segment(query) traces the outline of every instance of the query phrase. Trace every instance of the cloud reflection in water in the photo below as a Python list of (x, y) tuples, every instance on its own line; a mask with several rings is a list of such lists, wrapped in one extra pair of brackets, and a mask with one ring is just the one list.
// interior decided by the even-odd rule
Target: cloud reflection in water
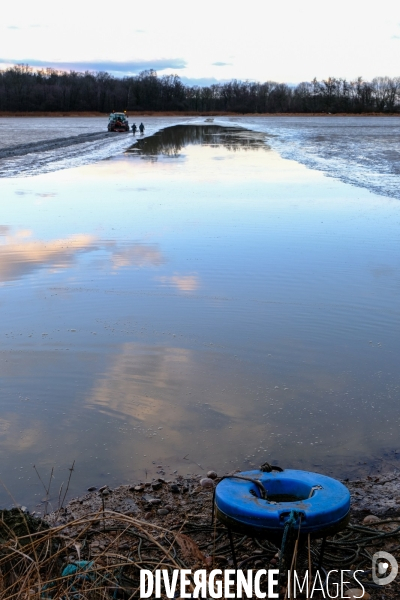
[(152, 266), (159, 266), (165, 263), (165, 259), (157, 244), (145, 244), (137, 242), (123, 245), (113, 242), (104, 242), (91, 234), (74, 234), (67, 237), (50, 240), (35, 240), (31, 231), (27, 230), (20, 230), (11, 235), (8, 226), (0, 225), (0, 234), (4, 239), (0, 246), (0, 281), (4, 282), (19, 279), (41, 268), (62, 269), (71, 268), (76, 261), (79, 254), (87, 253), (101, 250), (109, 253), (111, 265), (114, 270), (124, 267), (133, 266), (140, 268)]

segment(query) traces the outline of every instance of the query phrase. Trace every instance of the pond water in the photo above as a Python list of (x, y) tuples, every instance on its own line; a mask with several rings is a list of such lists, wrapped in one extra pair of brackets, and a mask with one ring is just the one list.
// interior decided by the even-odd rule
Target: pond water
[[(33, 507), (44, 495), (33, 464), (46, 482), (55, 466), (54, 498), (76, 460), (69, 493), (78, 494), (91, 485), (113, 485), (153, 476), (162, 464), (169, 473), (201, 473), (210, 468), (223, 472), (271, 461), (284, 467), (305, 468), (339, 476), (350, 476), (397, 461), (399, 420), (400, 282), (400, 202), (341, 182), (281, 157), (269, 147), (267, 135), (235, 126), (183, 125), (168, 128), (139, 142), (120, 155), (91, 165), (23, 178), (0, 179), (2, 215), (0, 224), (1, 340), (0, 478), (17, 501)], [(12, 503), (5, 488), (1, 493), (1, 504)]]

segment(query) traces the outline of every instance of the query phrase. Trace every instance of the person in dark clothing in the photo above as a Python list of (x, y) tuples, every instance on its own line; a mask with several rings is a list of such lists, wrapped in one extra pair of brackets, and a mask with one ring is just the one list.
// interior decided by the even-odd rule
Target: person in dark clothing
[(140, 133), (143, 134), (145, 127), (142, 122), (141, 122), (139, 126)]
[(135, 123), (133, 123), (132, 126), (132, 130), (133, 134), (135, 134), (137, 130), (137, 127)]

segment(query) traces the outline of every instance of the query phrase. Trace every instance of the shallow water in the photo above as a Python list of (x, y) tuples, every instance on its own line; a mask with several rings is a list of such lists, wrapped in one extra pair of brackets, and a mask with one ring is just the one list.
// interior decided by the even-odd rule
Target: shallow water
[[(76, 460), (70, 491), (78, 494), (90, 485), (121, 483), (153, 475), (162, 463), (169, 473), (203, 472), (204, 467), (225, 471), (273, 461), (282, 466), (312, 469), (337, 475), (351, 475), (388, 460), (395, 464), (398, 445), (400, 375), (398, 371), (400, 308), (399, 202), (342, 183), (281, 157), (270, 148), (270, 138), (262, 133), (200, 125), (170, 128), (129, 148), (126, 153), (92, 165), (24, 178), (1, 179), (2, 222), (0, 227), (1, 331), (3, 343), (0, 358), (2, 385), (0, 431), (1, 479), (20, 502), (28, 504), (44, 495), (32, 465), (46, 478), (55, 464), (54, 496), (68, 475), (68, 467)], [(10, 502), (4, 490), (1, 502)]]
[[(219, 117), (214, 119), (214, 124), (239, 126), (267, 134), (269, 143), (282, 156), (322, 172), (326, 175), (382, 195), (400, 199), (400, 117), (340, 117), (336, 116), (308, 117), (247, 116), (243, 117)], [(132, 134), (115, 134), (110, 136), (106, 134), (107, 117), (70, 117), (66, 118), (30, 117), (24, 118), (0, 118), (0, 177), (29, 176), (89, 164), (117, 155), (129, 147), (133, 139)], [(151, 135), (163, 128), (176, 124), (205, 123), (205, 118), (183, 117), (143, 117), (131, 115), (130, 124), (144, 120), (146, 128), (145, 135)], [(57, 147), (48, 144), (60, 138), (64, 141)], [(10, 151), (15, 154), (15, 146), (19, 147), (18, 155), (6, 156)]]

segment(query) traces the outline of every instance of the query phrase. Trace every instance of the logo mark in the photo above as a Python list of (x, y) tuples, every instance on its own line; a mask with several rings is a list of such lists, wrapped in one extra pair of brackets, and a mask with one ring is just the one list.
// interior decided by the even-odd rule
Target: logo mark
[(373, 555), (372, 560), (372, 576), (374, 583), (381, 586), (386, 585), (392, 582), (396, 577), (398, 573), (398, 564), (394, 556), (388, 553), (383, 551), (379, 551)]

